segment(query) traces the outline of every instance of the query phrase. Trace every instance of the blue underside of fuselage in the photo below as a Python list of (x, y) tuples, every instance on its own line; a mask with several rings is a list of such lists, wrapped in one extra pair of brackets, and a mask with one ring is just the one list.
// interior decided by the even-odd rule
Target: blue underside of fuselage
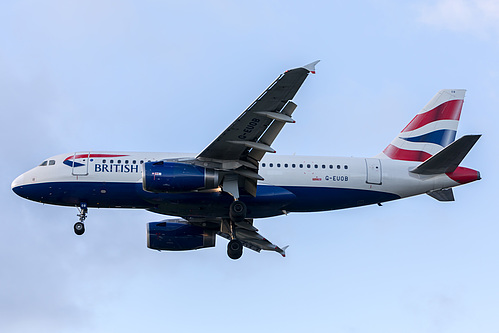
[[(89, 207), (110, 208), (141, 208), (168, 215), (187, 217), (227, 217), (230, 204), (233, 200), (232, 196), (224, 192), (157, 193), (152, 193), (144, 191), (141, 183), (107, 183), (85, 182), (56, 182), (52, 183), (31, 184), (17, 187), (12, 190), (20, 196), (35, 201), (49, 204), (71, 206), (78, 206), (84, 201)], [(249, 195), (241, 195), (240, 200), (246, 203), (248, 209), (247, 218), (259, 218), (280, 215), (286, 212), (306, 212), (332, 210), (372, 204), (399, 199), (398, 195), (377, 191), (353, 189), (321, 187), (281, 186), (259, 185), (256, 198)]]

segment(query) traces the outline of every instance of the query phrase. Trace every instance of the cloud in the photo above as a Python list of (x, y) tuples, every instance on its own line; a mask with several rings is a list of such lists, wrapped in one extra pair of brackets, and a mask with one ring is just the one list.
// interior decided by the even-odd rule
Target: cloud
[(469, 33), (484, 38), (499, 38), (499, 2), (492, 0), (477, 0), (473, 1), (467, 0), (440, 0), (435, 2), (416, 6), (419, 12), (419, 21), (425, 24), (453, 31)]

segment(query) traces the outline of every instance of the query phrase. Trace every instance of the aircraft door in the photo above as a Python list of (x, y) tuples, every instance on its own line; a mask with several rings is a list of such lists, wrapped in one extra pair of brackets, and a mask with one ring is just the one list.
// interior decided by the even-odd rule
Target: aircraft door
[(87, 176), (88, 174), (88, 169), (90, 154), (90, 152), (75, 152), (73, 158), (72, 163), (73, 161), (72, 168), (72, 174), (75, 176)]
[(368, 184), (372, 184), (381, 185), (382, 183), (382, 177), (381, 164), (379, 159), (373, 158), (367, 158), (365, 159), (366, 163), (367, 174), (366, 181)]

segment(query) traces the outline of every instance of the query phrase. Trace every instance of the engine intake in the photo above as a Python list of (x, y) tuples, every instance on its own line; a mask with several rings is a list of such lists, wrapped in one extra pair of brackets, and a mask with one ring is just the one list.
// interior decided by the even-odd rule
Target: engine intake
[(176, 251), (193, 250), (202, 248), (213, 247), (215, 246), (216, 231), (189, 224), (187, 221), (180, 219), (172, 219), (164, 221), (147, 223), (147, 244), (148, 248), (156, 250), (165, 250)]
[(219, 179), (217, 171), (190, 164), (174, 162), (145, 162), (143, 168), (143, 190), (156, 193), (175, 192), (188, 192), (205, 189), (216, 189), (219, 185)]

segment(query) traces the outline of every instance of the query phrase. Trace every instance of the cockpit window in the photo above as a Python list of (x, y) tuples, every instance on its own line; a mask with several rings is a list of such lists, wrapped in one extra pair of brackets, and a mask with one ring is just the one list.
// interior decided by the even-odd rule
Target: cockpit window
[(50, 160), (49, 163), (49, 165), (55, 165), (55, 160)]
[(44, 161), (38, 166), (47, 166), (48, 161)]

